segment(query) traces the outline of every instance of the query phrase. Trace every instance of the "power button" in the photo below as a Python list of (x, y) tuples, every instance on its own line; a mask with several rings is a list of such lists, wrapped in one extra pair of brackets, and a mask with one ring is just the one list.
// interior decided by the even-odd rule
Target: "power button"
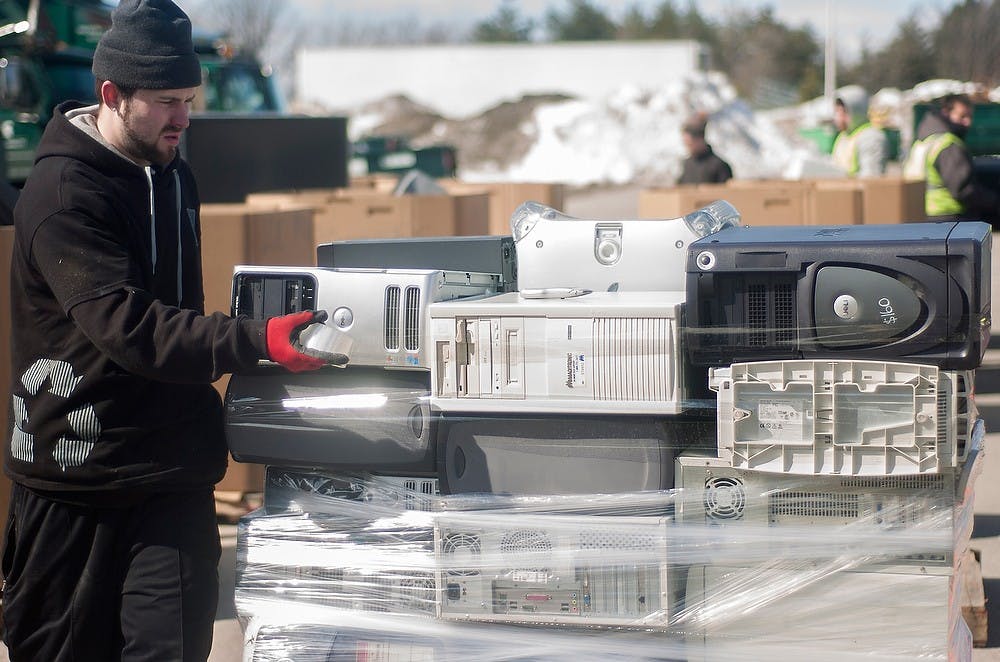
[(331, 320), (336, 327), (341, 330), (346, 329), (353, 325), (353, 312), (348, 307), (339, 307), (331, 314)]
[(857, 318), (859, 310), (858, 300), (850, 295), (844, 294), (837, 297), (834, 302), (834, 313), (840, 318), (846, 320), (853, 320)]

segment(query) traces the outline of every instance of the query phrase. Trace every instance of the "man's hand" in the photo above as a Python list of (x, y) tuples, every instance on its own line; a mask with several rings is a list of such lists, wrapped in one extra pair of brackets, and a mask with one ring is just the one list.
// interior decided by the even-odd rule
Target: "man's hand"
[(293, 344), (300, 332), (313, 323), (323, 323), (327, 318), (327, 313), (324, 309), (320, 311), (307, 311), (271, 318), (266, 323), (266, 341), (269, 358), (283, 366), (291, 372), (301, 372), (319, 369), (325, 365), (324, 361), (302, 353)]

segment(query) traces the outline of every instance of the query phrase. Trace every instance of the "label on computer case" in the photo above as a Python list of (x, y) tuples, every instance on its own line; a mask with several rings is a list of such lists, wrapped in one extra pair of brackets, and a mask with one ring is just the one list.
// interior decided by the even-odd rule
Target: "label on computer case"
[(566, 381), (567, 388), (580, 388), (586, 386), (586, 372), (585, 370), (586, 358), (584, 354), (566, 353), (566, 370), (567, 374)]
[(794, 440), (801, 439), (803, 431), (802, 403), (797, 401), (777, 400), (761, 400), (757, 407), (757, 423), (760, 429), (767, 432), (772, 438)]

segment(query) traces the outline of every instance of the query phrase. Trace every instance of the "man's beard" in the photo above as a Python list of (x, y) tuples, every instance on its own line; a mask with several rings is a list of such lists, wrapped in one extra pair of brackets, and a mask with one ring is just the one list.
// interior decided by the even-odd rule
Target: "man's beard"
[(157, 143), (159, 136), (151, 142), (141, 137), (132, 125), (130, 103), (126, 102), (122, 106), (121, 116), (125, 139), (123, 151), (131, 156), (150, 163), (162, 166), (169, 164), (175, 156), (176, 148), (169, 145), (165, 151), (157, 147)]

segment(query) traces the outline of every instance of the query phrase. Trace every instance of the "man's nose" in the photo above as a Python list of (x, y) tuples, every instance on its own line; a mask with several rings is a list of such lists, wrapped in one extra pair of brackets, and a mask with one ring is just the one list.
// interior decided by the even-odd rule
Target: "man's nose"
[(178, 106), (172, 114), (171, 119), (171, 123), (175, 126), (185, 129), (190, 125), (190, 109), (188, 104), (179, 104)]

